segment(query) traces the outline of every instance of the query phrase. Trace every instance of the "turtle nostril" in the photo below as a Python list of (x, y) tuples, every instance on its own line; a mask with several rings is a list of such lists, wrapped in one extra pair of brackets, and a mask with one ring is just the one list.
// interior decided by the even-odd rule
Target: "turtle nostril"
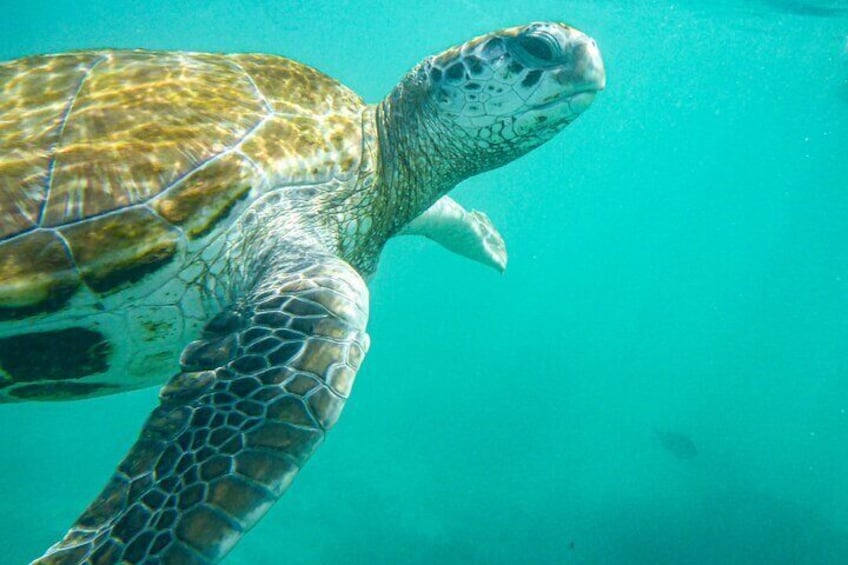
[(557, 42), (546, 34), (523, 34), (517, 38), (518, 43), (524, 51), (543, 62), (552, 62), (559, 54), (559, 47)]

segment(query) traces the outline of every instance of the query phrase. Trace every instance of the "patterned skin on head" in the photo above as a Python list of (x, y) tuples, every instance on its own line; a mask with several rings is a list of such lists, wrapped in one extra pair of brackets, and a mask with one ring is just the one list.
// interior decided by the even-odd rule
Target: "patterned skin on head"
[(504, 165), (552, 138), (591, 104), (597, 92), (605, 88), (605, 71), (598, 47), (590, 37), (564, 24), (535, 23), (486, 34), (428, 58), (417, 65), (378, 107), (377, 122), (380, 133), (380, 150), (384, 167), (382, 179), (389, 193), (411, 195), (411, 215), (395, 214), (395, 224), (410, 221), (465, 178)]

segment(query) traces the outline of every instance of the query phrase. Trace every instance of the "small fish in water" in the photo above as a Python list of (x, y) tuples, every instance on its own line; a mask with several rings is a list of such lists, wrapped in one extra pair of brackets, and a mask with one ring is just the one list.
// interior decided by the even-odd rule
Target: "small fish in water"
[(670, 431), (665, 431), (654, 429), (654, 433), (664, 448), (678, 459), (692, 459), (698, 455), (698, 451), (693, 441), (689, 437), (684, 434)]

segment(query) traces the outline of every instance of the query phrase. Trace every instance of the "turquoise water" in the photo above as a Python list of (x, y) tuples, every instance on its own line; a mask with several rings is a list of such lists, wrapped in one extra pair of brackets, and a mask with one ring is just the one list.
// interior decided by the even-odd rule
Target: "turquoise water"
[[(676, 564), (848, 564), (848, 191), (848, 6), (841, 0), (519, 2), (443, 1), (437, 10), (423, 2), (77, 2), (54, 0), (0, 7), (0, 58), (94, 46), (274, 52), (320, 67), (376, 103), (418, 59), (478, 33), (537, 19), (567, 20), (597, 38), (607, 63), (608, 87), (591, 109), (554, 141), (505, 168), (469, 180), (452, 193), (462, 204), (487, 211), (508, 241), (510, 264), (504, 276), (449, 254), (424, 239), (402, 238), (389, 244), (372, 287), (372, 348), (341, 421), (284, 498), (226, 560), (227, 564)], [(36, 556), (60, 536), (103, 485), (156, 400), (156, 389), (82, 402), (0, 406), (0, 563), (18, 564)], [(676, 451), (660, 441), (655, 429), (688, 438), (698, 453)]]

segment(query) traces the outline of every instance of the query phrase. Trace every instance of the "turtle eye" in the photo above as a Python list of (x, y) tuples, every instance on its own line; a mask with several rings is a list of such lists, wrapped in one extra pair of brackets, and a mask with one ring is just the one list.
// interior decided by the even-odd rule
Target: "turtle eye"
[(553, 47), (541, 37), (533, 35), (526, 35), (521, 37), (517, 40), (523, 49), (537, 58), (544, 61), (552, 61), (555, 57), (555, 53)]
[(515, 55), (528, 66), (535, 66), (546, 67), (558, 64), (562, 56), (562, 51), (559, 43), (556, 38), (550, 34), (543, 31), (537, 31), (533, 33), (525, 33), (515, 38), (512, 49)]

